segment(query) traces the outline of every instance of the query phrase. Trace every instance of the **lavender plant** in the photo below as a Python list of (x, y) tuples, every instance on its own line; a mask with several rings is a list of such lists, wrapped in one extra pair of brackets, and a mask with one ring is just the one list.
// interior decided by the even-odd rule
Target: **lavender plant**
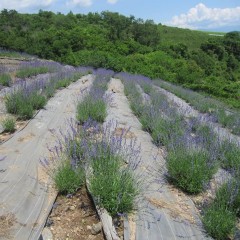
[(229, 109), (222, 103), (214, 99), (210, 98), (188, 89), (166, 82), (162, 80), (156, 80), (155, 79), (154, 84), (163, 88), (170, 92), (174, 93), (177, 96), (185, 100), (189, 103), (195, 108), (199, 111), (203, 113), (206, 113), (212, 116), (212, 119), (216, 119), (216, 121), (220, 123), (223, 127), (227, 127), (231, 130), (233, 134), (240, 135), (240, 113), (237, 111), (233, 111)]
[[(139, 78), (119, 74), (119, 76), (124, 82), (129, 101), (133, 104), (139, 101), (138, 97), (144, 106), (143, 106), (141, 111), (139, 111), (139, 118), (145, 131), (146, 129), (151, 135), (155, 144), (165, 146), (167, 150), (167, 159), (168, 179), (179, 187), (190, 193), (197, 193), (203, 190), (205, 185), (209, 181), (216, 170), (216, 161), (217, 157), (214, 143), (209, 145), (208, 137), (212, 136), (207, 128), (199, 129), (199, 121), (197, 121), (198, 126), (195, 130), (195, 133), (192, 132), (192, 123), (179, 114), (175, 106), (173, 106), (163, 94), (161, 94), (152, 87), (150, 92), (148, 92), (149, 97), (148, 101), (144, 101), (140, 93), (136, 94), (137, 88), (134, 89), (134, 84), (139, 84), (141, 87), (146, 84), (151, 84), (150, 80), (148, 79), (137, 77)], [(211, 141), (215, 138), (209, 139)]]
[(23, 62), (20, 66), (19, 70), (16, 73), (16, 77), (19, 78), (26, 78), (40, 74), (57, 71), (58, 70), (60, 69), (61, 65), (55, 62), (47, 62), (37, 60), (35, 61), (29, 61)]
[[(98, 204), (106, 209), (112, 216), (116, 216), (118, 214), (129, 213), (134, 210), (135, 200), (139, 193), (139, 181), (137, 177), (133, 172), (137, 167), (139, 163), (137, 158), (138, 154), (138, 149), (132, 144), (127, 146), (123, 137), (126, 132), (123, 132), (121, 136), (117, 136), (110, 130), (116, 128), (111, 124), (104, 125), (106, 126), (99, 132), (98, 126), (96, 129), (97, 134), (96, 138), (92, 138), (90, 144), (88, 144), (88, 157), (92, 170), (92, 174), (90, 178), (90, 190)], [(90, 131), (94, 133), (95, 129)]]
[[(59, 140), (57, 146), (49, 149), (55, 156), (50, 159), (54, 160), (54, 167), (51, 173), (55, 182), (56, 187), (63, 192), (68, 192), (81, 187), (82, 179), (82, 170), (85, 171), (89, 181), (89, 188), (97, 204), (106, 209), (113, 216), (120, 214), (131, 212), (134, 208), (134, 202), (139, 193), (139, 182), (138, 178), (133, 172), (139, 165), (139, 149), (132, 141), (129, 145), (124, 139), (124, 135), (127, 134), (127, 130), (122, 132), (120, 136), (114, 134), (114, 130), (118, 126), (112, 122), (106, 123), (104, 127), (98, 123), (91, 120), (86, 121), (79, 129), (77, 123), (72, 120), (69, 124), (70, 128), (68, 134), (64, 135)], [(43, 159), (41, 163), (49, 169), (49, 160)], [(64, 155), (66, 159), (61, 158)]]
[(6, 73), (1, 73), (0, 76), (0, 85), (4, 86), (8, 86), (9, 87), (10, 86), (12, 81), (11, 78), (10, 74)]
[(240, 183), (239, 179), (231, 178), (217, 190), (215, 199), (211, 202), (206, 205), (203, 211), (203, 216), (202, 220), (205, 227), (208, 233), (213, 237), (217, 239), (227, 239), (230, 237), (232, 237), (235, 230), (236, 220), (239, 215), (240, 203)]
[(11, 117), (7, 117), (5, 118), (1, 121), (2, 127), (3, 125), (4, 132), (6, 132), (13, 133), (15, 130), (16, 125), (16, 121), (15, 118)]
[(18, 86), (14, 88), (12, 92), (6, 96), (5, 103), (8, 114), (9, 113), (17, 115), (21, 119), (28, 119), (32, 118), (35, 110), (42, 109), (46, 103), (48, 98), (53, 96), (57, 87), (59, 82), (64, 81), (68, 82), (69, 85), (71, 81), (74, 81), (79, 78), (86, 73), (84, 68), (82, 73), (81, 71), (82, 69), (73, 70), (64, 69), (53, 76), (47, 78), (43, 77), (35, 81), (29, 82), (24, 81), (20, 82)]
[(107, 91), (107, 86), (108, 82), (113, 74), (113, 72), (102, 69), (98, 69), (95, 74), (96, 74), (96, 78), (90, 91), (89, 90), (89, 95), (82, 101), (78, 104), (77, 109), (77, 120), (81, 123), (82, 123), (86, 122), (89, 118), (96, 121), (100, 122), (104, 122), (107, 113), (106, 112), (106, 103), (109, 98), (110, 97), (105, 94), (106, 89)]

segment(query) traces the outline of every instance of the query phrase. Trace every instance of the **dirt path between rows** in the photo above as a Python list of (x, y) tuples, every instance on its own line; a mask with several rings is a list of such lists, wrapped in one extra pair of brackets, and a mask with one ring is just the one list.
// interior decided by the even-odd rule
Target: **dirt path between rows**
[(136, 138), (137, 145), (141, 145), (141, 149), (140, 154), (142, 159), (140, 167), (137, 171), (142, 176), (143, 192), (143, 197), (139, 200), (137, 202), (138, 209), (135, 215), (131, 217), (131, 222), (127, 225), (131, 226), (125, 229), (125, 240), (141, 240), (192, 239), (197, 240), (209, 238), (204, 234), (200, 220), (195, 207), (189, 197), (172, 187), (165, 181), (164, 176), (165, 162), (163, 156), (163, 150), (155, 146), (152, 142), (151, 136), (141, 129), (141, 125), (130, 109), (128, 100), (124, 94), (124, 87), (119, 79), (112, 79), (109, 85), (109, 92), (113, 92), (112, 96), (112, 100), (108, 107), (108, 115), (106, 121), (114, 120), (118, 122), (118, 127), (122, 129), (131, 127), (126, 141), (130, 142), (132, 138)]
[[(93, 76), (89, 75), (82, 78), (78, 81), (72, 84), (67, 88), (57, 92), (55, 96), (49, 100), (45, 108), (36, 115), (22, 131), (18, 132), (9, 140), (0, 146), (0, 239), (17, 239), (15, 240), (30, 239), (36, 240), (40, 237), (41, 232), (56, 196), (56, 192), (52, 187), (50, 179), (43, 170), (39, 162), (40, 158), (48, 155), (47, 147), (54, 146), (56, 139), (56, 133), (61, 128), (63, 132), (67, 130), (67, 120), (75, 115), (76, 108), (75, 104), (78, 98), (83, 97), (82, 90), (90, 86), (93, 80)], [(1, 228), (6, 225), (5, 229)]]

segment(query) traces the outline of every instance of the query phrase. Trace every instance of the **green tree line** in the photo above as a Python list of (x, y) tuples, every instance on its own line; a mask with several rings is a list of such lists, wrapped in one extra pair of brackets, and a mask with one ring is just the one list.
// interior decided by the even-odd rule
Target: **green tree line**
[(118, 72), (123, 71), (145, 75), (151, 78), (159, 78), (179, 84), (220, 98), (234, 107), (240, 108), (240, 32), (228, 32), (224, 37), (211, 36), (206, 33), (169, 27), (157, 24), (150, 20), (137, 19), (133, 16), (127, 17), (117, 13), (105, 11), (100, 13), (78, 14), (68, 13), (67, 15), (40, 10), (38, 14), (21, 14), (14, 10), (3, 9), (0, 14), (0, 47), (6, 49), (29, 53), (41, 57), (77, 66), (82, 65), (107, 68)]

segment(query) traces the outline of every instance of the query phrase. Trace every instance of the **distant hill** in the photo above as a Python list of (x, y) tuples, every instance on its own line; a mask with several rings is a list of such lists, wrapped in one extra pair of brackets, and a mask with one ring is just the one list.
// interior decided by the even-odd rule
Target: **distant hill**
[(115, 13), (106, 11), (101, 13), (77, 14), (70, 13), (66, 15), (59, 13), (41, 11), (37, 14), (21, 14), (14, 10), (3, 10), (0, 14), (0, 47), (39, 56), (46, 59), (50, 59), (68, 64), (108, 68), (117, 72), (124, 71), (145, 75), (154, 78), (159, 78), (179, 84), (218, 97), (235, 107), (240, 108), (240, 39), (239, 32), (229, 32), (222, 37), (209, 35), (213, 33), (164, 26), (160, 24), (156, 24), (150, 20), (137, 19), (133, 16), (128, 17)]

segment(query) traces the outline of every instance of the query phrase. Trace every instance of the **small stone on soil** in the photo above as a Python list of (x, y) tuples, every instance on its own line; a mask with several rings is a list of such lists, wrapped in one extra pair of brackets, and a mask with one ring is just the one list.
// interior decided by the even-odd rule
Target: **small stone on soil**
[(102, 223), (100, 222), (98, 223), (93, 225), (91, 231), (92, 234), (95, 235), (99, 234), (102, 230)]

